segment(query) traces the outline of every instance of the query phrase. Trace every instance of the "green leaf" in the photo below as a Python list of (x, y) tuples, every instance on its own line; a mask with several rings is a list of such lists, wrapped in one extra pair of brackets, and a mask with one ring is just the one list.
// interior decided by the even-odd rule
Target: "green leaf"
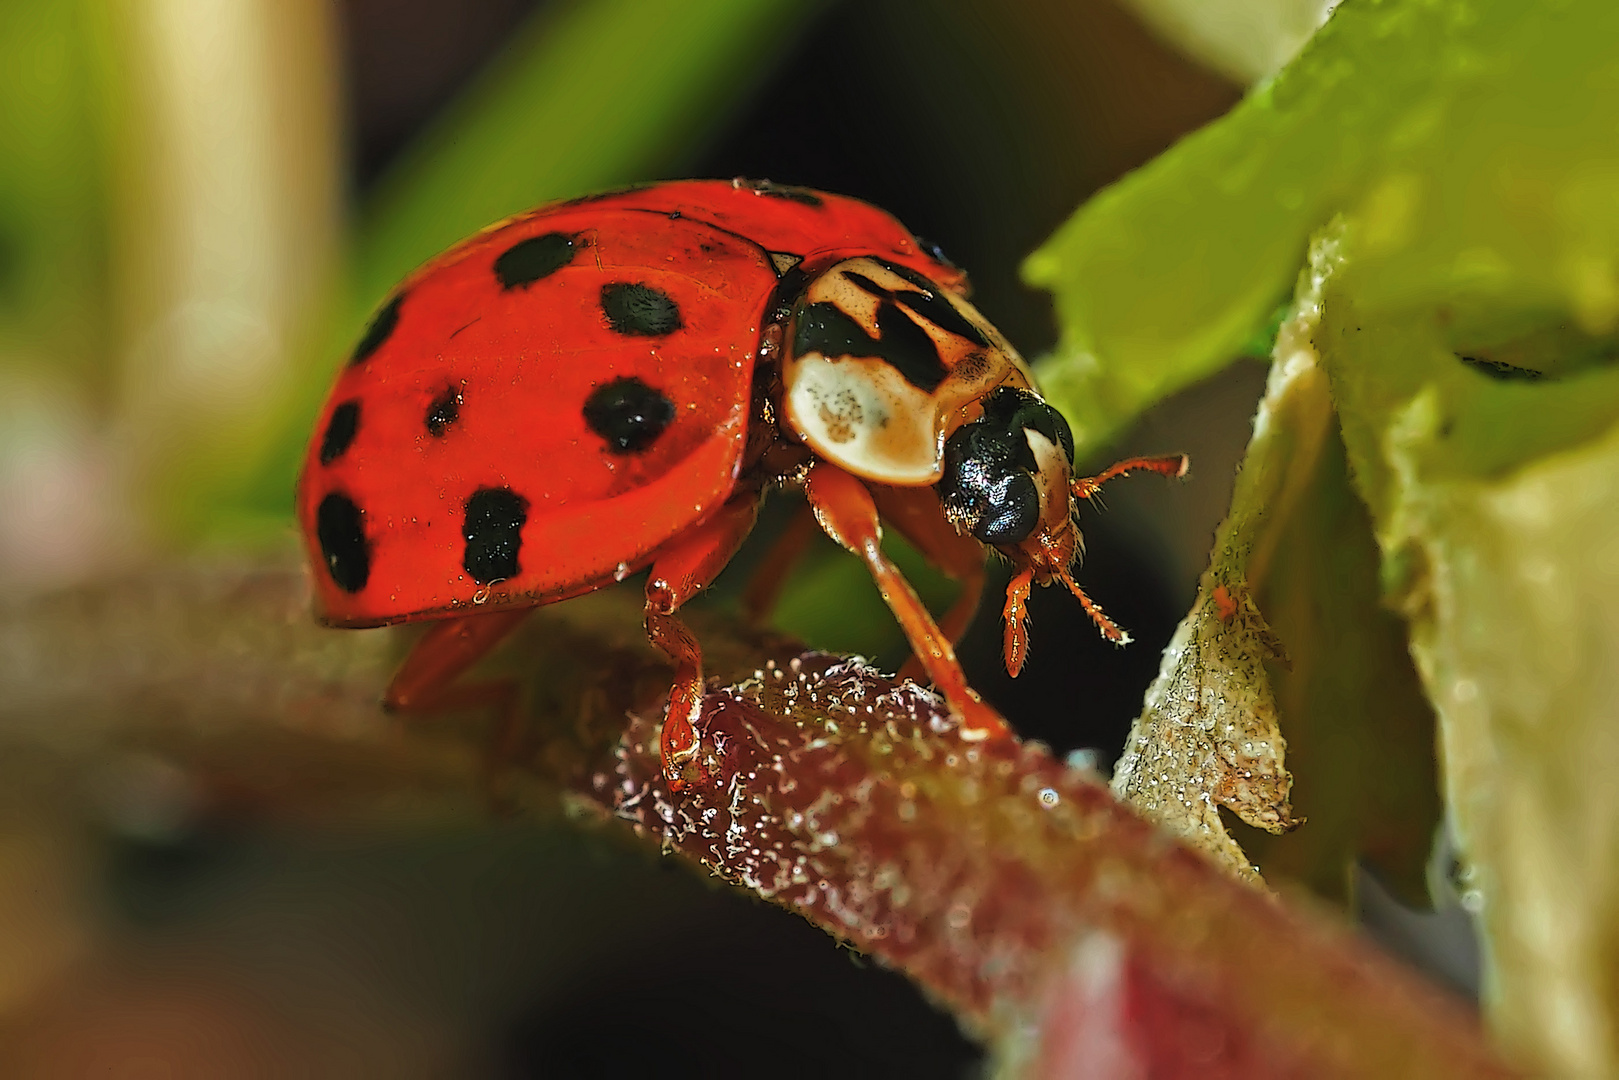
[[(1082, 453), (1103, 443), (1147, 405), (1215, 371), (1244, 350), (1290, 290), (1310, 236), (1339, 212), (1362, 215), (1381, 244), (1408, 252), (1403, 270), (1381, 274), (1381, 295), (1410, 298), (1412, 288), (1472, 282), (1481, 297), (1519, 291), (1524, 302), (1578, 292), (1591, 318), (1601, 324), (1616, 302), (1605, 257), (1615, 235), (1607, 224), (1590, 231), (1584, 208), (1612, 206), (1618, 192), (1610, 151), (1591, 152), (1593, 140), (1615, 146), (1611, 128), (1598, 120), (1619, 102), (1619, 64), (1610, 45), (1619, 29), (1619, 10), (1589, 1), (1545, 7), (1497, 0), (1365, 0), (1343, 5), (1298, 59), (1229, 114), (1091, 200), (1024, 264), (1025, 279), (1054, 292), (1061, 331), (1060, 345), (1040, 370), (1049, 395), (1074, 421)], [(1452, 242), (1460, 229), (1472, 230), (1477, 247), (1459, 252)], [(1536, 273), (1550, 262), (1560, 262), (1556, 283)], [(1558, 250), (1577, 233), (1586, 234), (1574, 250)]]

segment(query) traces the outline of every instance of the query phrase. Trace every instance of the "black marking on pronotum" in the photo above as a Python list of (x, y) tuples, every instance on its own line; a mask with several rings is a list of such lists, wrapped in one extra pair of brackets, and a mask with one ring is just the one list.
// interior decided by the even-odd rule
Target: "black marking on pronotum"
[(425, 418), (425, 425), (429, 434), (435, 437), (443, 437), (445, 433), (459, 418), (459, 409), (462, 400), (460, 391), (454, 387), (446, 387), (429, 405)]
[(785, 323), (792, 315), (794, 307), (804, 295), (812, 279), (803, 268), (803, 260), (779, 273), (776, 287), (766, 308), (765, 324)]
[(901, 264), (882, 259), (874, 259), (883, 267), (906, 281), (922, 291), (930, 291), (940, 288), (937, 284), (919, 272)]
[(574, 258), (578, 249), (575, 236), (554, 232), (519, 241), (500, 255), (494, 262), (494, 271), (504, 291), (529, 286), (568, 265)]
[(357, 431), (360, 417), (360, 404), (358, 400), (349, 400), (340, 404), (333, 410), (323, 435), (319, 453), (319, 461), (322, 466), (327, 466), (342, 456), (350, 447)]
[(661, 392), (635, 377), (621, 377), (599, 387), (590, 394), (584, 406), (583, 416), (591, 430), (606, 441), (609, 452), (617, 454), (633, 454), (648, 448), (674, 420), (675, 405)]
[(397, 326), (402, 302), (405, 297), (401, 294), (395, 296), (382, 308), (377, 312), (356, 346), (349, 363), (357, 364), (366, 360), (385, 344)]
[(801, 356), (814, 351), (830, 359), (845, 356), (881, 358), (900, 373), (913, 386), (930, 393), (944, 380), (948, 372), (931, 337), (893, 302), (884, 300), (877, 307), (877, 338), (872, 338), (863, 327), (834, 304), (823, 302), (806, 305), (798, 313), (793, 342), (794, 355)]
[(895, 291), (884, 288), (865, 275), (851, 271), (845, 273), (845, 277), (869, 294), (894, 301), (943, 330), (969, 341), (981, 348), (987, 348), (991, 345), (984, 334), (938, 293), (937, 286), (930, 285), (923, 291)]
[(663, 336), (680, 329), (683, 325), (678, 305), (670, 296), (654, 287), (640, 283), (613, 282), (603, 286), (601, 292), (601, 307), (610, 327), (620, 334), (651, 337)]
[(522, 528), (526, 524), (529, 502), (509, 488), (479, 488), (466, 502), (462, 535), (466, 542), (462, 566), (474, 580), (483, 585), (517, 576), (520, 571), (519, 557), (522, 541)]
[(352, 499), (340, 492), (332, 492), (325, 496), (317, 509), (316, 520), (316, 533), (329, 574), (337, 586), (350, 594), (359, 592), (367, 583), (370, 566), (370, 546), (364, 532), (362, 511)]

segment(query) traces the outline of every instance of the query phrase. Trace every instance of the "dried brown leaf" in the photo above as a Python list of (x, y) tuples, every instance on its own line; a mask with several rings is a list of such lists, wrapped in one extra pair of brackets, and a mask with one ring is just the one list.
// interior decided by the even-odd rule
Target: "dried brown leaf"
[(1278, 336), (1271, 371), (1227, 517), (1218, 531), (1210, 567), (1203, 576), (1197, 601), (1166, 649), (1159, 676), (1151, 686), (1114, 775), (1113, 790), (1119, 798), (1180, 835), (1242, 877), (1257, 881), (1257, 873), (1219, 818), (1222, 805), (1250, 824), (1276, 833), (1296, 826), (1288, 801), (1291, 782), (1266, 663), (1286, 656), (1253, 602), (1251, 591), (1263, 582), (1274, 550), (1297, 502), (1310, 485), (1332, 416), (1326, 378), (1317, 362), (1311, 337), (1320, 315), (1320, 290), (1337, 257), (1337, 240), (1330, 234), (1313, 248), (1310, 267), (1301, 277), (1293, 312)]

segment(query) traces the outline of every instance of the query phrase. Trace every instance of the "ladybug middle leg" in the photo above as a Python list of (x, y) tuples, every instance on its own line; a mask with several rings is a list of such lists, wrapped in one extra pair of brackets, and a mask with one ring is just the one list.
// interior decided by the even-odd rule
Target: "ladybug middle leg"
[(686, 765), (696, 753), (698, 742), (694, 724), (699, 715), (704, 688), (700, 645), (676, 612), (682, 605), (706, 588), (729, 562), (754, 525), (759, 505), (758, 495), (751, 493), (729, 500), (714, 515), (693, 530), (663, 546), (655, 553), (646, 587), (645, 626), (650, 641), (675, 662), (676, 671), (661, 737), (661, 751), (666, 778), (675, 791), (685, 786)]
[(961, 735), (970, 741), (1008, 737), (1011, 733), (1003, 718), (970, 687), (948, 640), (897, 567), (881, 550), (881, 528), (872, 492), (855, 476), (820, 460), (811, 469), (804, 490), (821, 526), (834, 541), (864, 560), (883, 597), (900, 624), (916, 656), (961, 723)]
[(817, 534), (816, 521), (806, 504), (796, 504), (792, 515), (753, 573), (741, 597), (741, 609), (744, 620), (750, 625), (757, 626), (765, 623), (774, 610), (790, 572), (808, 551)]

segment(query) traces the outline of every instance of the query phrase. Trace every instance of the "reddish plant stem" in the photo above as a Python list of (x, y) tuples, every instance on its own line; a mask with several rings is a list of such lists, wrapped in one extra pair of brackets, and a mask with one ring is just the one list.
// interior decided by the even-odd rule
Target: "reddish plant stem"
[(1512, 1076), (1490, 1052), (1467, 1011), (1323, 919), (1294, 912), (1269, 895), (1235, 882), (1200, 856), (1161, 835), (1116, 802), (1096, 776), (1065, 767), (1038, 744), (963, 742), (939, 700), (851, 661), (808, 653), (733, 687), (709, 692), (702, 709), (699, 762), (710, 780), (671, 794), (659, 768), (657, 720), (636, 716), (615, 752), (578, 781), (591, 800), (649, 837), (906, 972), (1022, 1074), (1046, 1076), (1412, 1076)]

